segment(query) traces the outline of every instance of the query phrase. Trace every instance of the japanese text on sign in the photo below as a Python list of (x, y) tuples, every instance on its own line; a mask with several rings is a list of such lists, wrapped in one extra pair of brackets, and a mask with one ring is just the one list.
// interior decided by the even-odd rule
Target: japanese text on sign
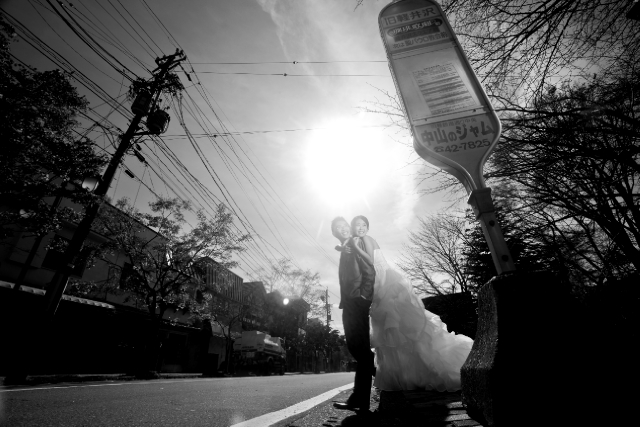
[[(492, 127), (484, 119), (469, 118), (438, 123), (421, 132), (420, 137), (422, 141), (430, 148), (437, 152), (466, 150), (489, 146), (496, 133)], [(442, 144), (446, 144), (452, 148), (446, 149)], [(456, 143), (455, 150), (451, 143)]]
[(478, 105), (464, 81), (462, 79), (455, 66), (451, 63), (437, 65), (413, 71), (413, 77), (432, 115), (436, 115), (447, 114), (466, 109)]
[(445, 25), (443, 19), (437, 9), (433, 7), (427, 7), (383, 17), (381, 21), (387, 40), (387, 45), (391, 51), (396, 52), (409, 50), (450, 41), (452, 37)]
[(444, 40), (448, 40), (451, 36), (445, 30), (431, 34), (426, 34), (421, 36), (415, 37), (398, 42), (390, 45), (391, 50), (396, 51), (404, 48), (408, 48), (406, 50), (410, 50), (409, 48), (414, 48), (423, 47), (424, 45), (433, 44)]
[(394, 42), (402, 41), (407, 39), (440, 32), (438, 27), (442, 25), (442, 20), (438, 19), (422, 21), (393, 28), (387, 31), (388, 35), (393, 38)]
[(422, 8), (385, 17), (382, 19), (383, 27), (387, 27), (391, 26), (415, 21), (436, 16), (438, 15), (438, 11), (432, 7), (425, 7), (427, 8)]

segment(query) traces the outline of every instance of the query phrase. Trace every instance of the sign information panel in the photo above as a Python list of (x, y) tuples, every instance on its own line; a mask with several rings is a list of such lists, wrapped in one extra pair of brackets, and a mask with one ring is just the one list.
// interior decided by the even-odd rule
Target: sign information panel
[(440, 65), (436, 65), (413, 71), (412, 75), (432, 115), (451, 113), (465, 109), (467, 107), (479, 106), (478, 100), (473, 97), (470, 89), (462, 79), (453, 62)]
[(394, 80), (413, 133), (415, 149), (425, 160), (449, 172), (462, 181), (468, 192), (484, 187), (482, 168), (486, 159), (498, 140), (501, 130), (500, 122), (465, 55), (443, 11), (435, 1), (425, 0), (399, 0), (383, 8), (379, 16), (379, 25)]

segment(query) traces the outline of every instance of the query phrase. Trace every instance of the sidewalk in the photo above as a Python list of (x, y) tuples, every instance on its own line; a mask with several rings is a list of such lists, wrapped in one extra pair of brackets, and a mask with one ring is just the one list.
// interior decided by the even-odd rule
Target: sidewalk
[(296, 419), (289, 419), (275, 425), (274, 427), (361, 426), (390, 427), (410, 427), (414, 426), (429, 427), (472, 427), (482, 425), (469, 417), (462, 405), (460, 392), (414, 391), (399, 391), (395, 392), (381, 391), (373, 389), (372, 394), (370, 411), (366, 413), (358, 413), (333, 408), (333, 401), (345, 401), (351, 393), (350, 389), (339, 394), (335, 398), (320, 405)]

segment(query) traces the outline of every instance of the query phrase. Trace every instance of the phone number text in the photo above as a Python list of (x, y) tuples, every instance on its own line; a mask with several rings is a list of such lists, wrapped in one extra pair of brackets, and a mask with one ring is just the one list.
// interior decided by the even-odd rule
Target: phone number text
[(438, 153), (447, 152), (453, 152), (464, 151), (484, 147), (489, 147), (492, 143), (487, 139), (472, 141), (462, 142), (455, 144), (449, 144), (445, 146), (437, 146), (433, 147), (433, 151)]

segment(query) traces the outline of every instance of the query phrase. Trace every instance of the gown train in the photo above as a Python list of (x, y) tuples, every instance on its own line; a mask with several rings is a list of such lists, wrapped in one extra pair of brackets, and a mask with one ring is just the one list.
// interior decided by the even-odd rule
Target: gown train
[(383, 390), (411, 390), (418, 389), (444, 391), (455, 391), (460, 389), (460, 370), (471, 350), (473, 340), (466, 336), (449, 332), (439, 316), (426, 310), (421, 300), (414, 293), (409, 281), (389, 266), (380, 250), (376, 249), (374, 253), (374, 263), (376, 271), (373, 300), (370, 310), (371, 334), (371, 346), (375, 348), (376, 375), (374, 385)]

